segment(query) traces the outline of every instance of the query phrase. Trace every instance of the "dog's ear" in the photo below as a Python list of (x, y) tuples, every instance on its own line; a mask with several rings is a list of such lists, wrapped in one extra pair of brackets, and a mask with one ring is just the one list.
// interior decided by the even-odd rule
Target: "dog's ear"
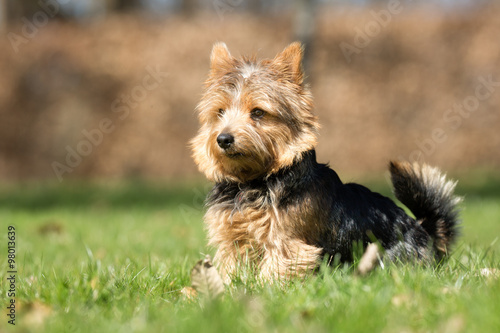
[(304, 50), (300, 42), (293, 42), (288, 46), (272, 60), (272, 65), (285, 75), (290, 81), (299, 85), (302, 85), (304, 76), (302, 65), (303, 54)]
[(232, 61), (233, 57), (231, 56), (229, 51), (225, 43), (221, 42), (217, 42), (213, 46), (210, 59), (211, 63), (210, 67), (213, 74), (219, 71), (223, 68), (228, 66)]

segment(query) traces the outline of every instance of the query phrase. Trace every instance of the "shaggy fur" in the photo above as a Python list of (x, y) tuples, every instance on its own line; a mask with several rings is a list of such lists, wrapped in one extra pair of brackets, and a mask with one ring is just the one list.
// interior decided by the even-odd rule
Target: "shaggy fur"
[(358, 184), (343, 184), (336, 173), (326, 165), (317, 163), (315, 151), (319, 126), (317, 118), (313, 113), (312, 97), (308, 86), (304, 84), (301, 64), (303, 51), (300, 43), (293, 43), (273, 59), (258, 61), (254, 58), (233, 58), (223, 42), (213, 46), (210, 72), (202, 99), (197, 108), (201, 127), (196, 137), (191, 141), (194, 158), (200, 170), (215, 184), (207, 199), (207, 209), (205, 220), (209, 236), (209, 244), (217, 248), (215, 262), (221, 272), (229, 279), (241, 263), (253, 265), (263, 279), (286, 278), (296, 275), (300, 276), (316, 268), (324, 256), (337, 257), (341, 262), (352, 261), (354, 243), (365, 245), (377, 240), (386, 251), (384, 255), (387, 260), (406, 260), (431, 261), (444, 257), (457, 234), (457, 197), (453, 196), (454, 183), (446, 180), (436, 168), (403, 162), (391, 162), (390, 169), (396, 196), (415, 214), (416, 219), (409, 216), (391, 200)]

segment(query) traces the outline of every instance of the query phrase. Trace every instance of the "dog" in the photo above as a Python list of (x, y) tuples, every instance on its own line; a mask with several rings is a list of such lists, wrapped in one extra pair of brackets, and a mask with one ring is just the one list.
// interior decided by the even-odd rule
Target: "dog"
[(352, 262), (355, 244), (365, 246), (376, 241), (384, 250), (382, 259), (392, 261), (435, 262), (445, 257), (458, 234), (460, 198), (453, 194), (456, 182), (447, 180), (437, 168), (406, 162), (390, 162), (389, 167), (395, 195), (416, 217), (410, 217), (390, 199), (354, 183), (343, 184), (335, 170), (317, 162), (315, 149), (319, 127), (318, 119), (313, 112), (312, 94), (308, 85), (304, 83), (304, 73), (302, 69), (303, 47), (299, 42), (293, 42), (273, 59), (258, 60), (254, 57), (233, 57), (224, 43), (216, 43), (213, 47), (210, 60), (210, 70), (197, 111), (201, 127), (190, 143), (197, 166), (214, 185), (207, 198), (207, 209), (204, 219), (208, 231), (209, 245), (216, 247), (214, 262), (227, 282), (245, 265), (251, 265), (259, 277), (266, 280), (287, 279), (314, 271), (326, 258), (336, 258), (335, 262)]

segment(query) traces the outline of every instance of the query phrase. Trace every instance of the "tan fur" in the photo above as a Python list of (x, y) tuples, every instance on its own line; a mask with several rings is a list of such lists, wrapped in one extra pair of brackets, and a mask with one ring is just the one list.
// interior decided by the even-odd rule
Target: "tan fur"
[(275, 279), (297, 275), (302, 275), (314, 268), (319, 264), (321, 249), (308, 244), (288, 231), (296, 229), (297, 220), (291, 215), (285, 214), (270, 207), (263, 209), (259, 207), (246, 207), (242, 210), (235, 211), (216, 206), (212, 206), (207, 212), (205, 218), (209, 232), (209, 245), (216, 246), (218, 250), (215, 257), (215, 261), (224, 276), (233, 276), (241, 264), (249, 264), (258, 270), (263, 279)]
[(438, 257), (447, 251), (448, 245), (456, 236), (457, 213), (455, 207), (459, 200), (453, 196), (454, 183), (447, 181), (436, 169), (425, 166), (391, 163), (391, 171), (395, 193), (418, 218), (418, 222), (407, 215), (390, 200), (356, 184), (343, 184), (337, 174), (325, 165), (316, 162), (315, 149), (319, 125), (313, 110), (312, 95), (305, 82), (301, 65), (303, 50), (299, 43), (292, 43), (274, 58), (259, 61), (254, 57), (233, 58), (224, 43), (216, 43), (212, 49), (210, 70), (202, 98), (197, 108), (201, 128), (191, 143), (194, 158), (200, 170), (215, 184), (207, 200), (208, 209), (205, 216), (210, 245), (217, 248), (215, 263), (228, 282), (242, 266), (253, 268), (262, 279), (271, 280), (300, 276), (316, 268), (323, 257), (332, 256), (344, 261), (352, 260), (353, 241), (368, 242), (369, 233), (385, 241), (389, 261), (415, 257), (423, 261), (430, 260), (427, 240), (432, 240)]
[[(191, 141), (193, 156), (199, 168), (210, 180), (217, 181), (227, 180), (245, 182), (265, 174), (271, 174), (293, 163), (301, 152), (311, 149), (317, 144), (317, 134), (319, 126), (316, 116), (312, 114), (313, 105), (311, 92), (307, 86), (303, 84), (303, 74), (300, 64), (303, 52), (299, 43), (293, 43), (272, 60), (257, 61), (252, 58), (233, 58), (223, 43), (217, 43), (212, 50), (211, 61), (211, 69), (205, 87), (205, 92), (197, 108), (201, 125), (198, 135)], [(233, 134), (239, 138), (237, 150), (245, 155), (237, 161), (226, 157), (218, 147), (215, 138), (225, 129), (230, 129)], [(268, 112), (267, 117), (257, 124), (251, 121), (249, 114), (255, 107)], [(224, 114), (218, 113), (222, 109)]]
[[(312, 112), (313, 106), (311, 93), (308, 86), (304, 84), (301, 64), (303, 52), (300, 43), (293, 43), (273, 59), (258, 61), (254, 58), (233, 58), (224, 43), (216, 43), (212, 50), (210, 71), (203, 96), (197, 108), (201, 127), (197, 135), (191, 142), (194, 158), (200, 170), (211, 180), (217, 182), (227, 181), (244, 183), (258, 177), (265, 177), (291, 165), (305, 152), (315, 147), (319, 125), (316, 117)], [(303, 205), (291, 211), (280, 211), (272, 198), (261, 197), (247, 205), (214, 205), (208, 208), (205, 219), (209, 235), (209, 244), (218, 248), (214, 261), (226, 278), (234, 274), (241, 264), (249, 264), (258, 270), (261, 277), (267, 279), (302, 275), (318, 265), (322, 249), (307, 244), (319, 234), (313, 229), (308, 231), (309, 225), (304, 217), (313, 214)], [(217, 145), (216, 138), (222, 131), (227, 131), (236, 137), (235, 151), (243, 155), (238, 158), (231, 158)], [(265, 117), (258, 121), (251, 120), (250, 112), (256, 108), (266, 111)], [(318, 226), (313, 220), (310, 225)]]

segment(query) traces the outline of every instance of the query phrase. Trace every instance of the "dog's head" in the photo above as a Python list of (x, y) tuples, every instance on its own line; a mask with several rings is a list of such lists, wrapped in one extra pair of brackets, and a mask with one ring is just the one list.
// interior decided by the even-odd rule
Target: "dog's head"
[(319, 126), (317, 119), (312, 112), (312, 96), (308, 87), (304, 84), (302, 66), (303, 48), (296, 42), (291, 44), (273, 59), (257, 61), (254, 57), (243, 57), (239, 59), (232, 57), (224, 43), (218, 43), (214, 45), (211, 56), (211, 67), (202, 99), (197, 107), (201, 127), (197, 135), (191, 142), (194, 158), (201, 171), (211, 180), (244, 182), (260, 177), (264, 177), (290, 165), (301, 158), (303, 152), (312, 149), (316, 145)]

